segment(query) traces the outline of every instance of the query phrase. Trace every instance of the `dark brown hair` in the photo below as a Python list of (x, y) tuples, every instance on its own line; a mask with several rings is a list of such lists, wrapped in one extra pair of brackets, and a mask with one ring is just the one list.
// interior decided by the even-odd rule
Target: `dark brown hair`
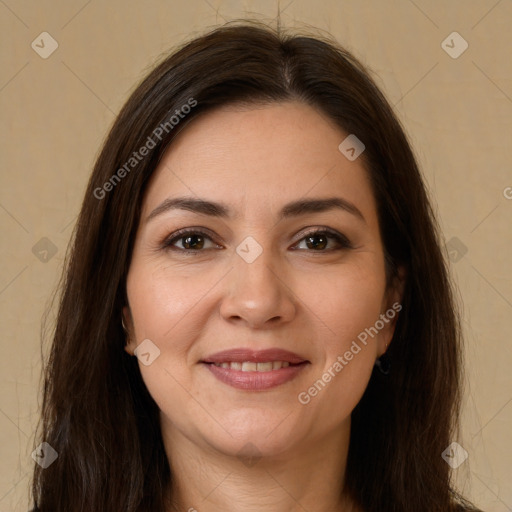
[[(45, 366), (40, 440), (48, 442), (58, 453), (58, 459), (45, 470), (35, 463), (31, 493), (36, 511), (163, 512), (172, 476), (164, 449), (157, 406), (142, 381), (137, 359), (125, 353), (120, 311), (127, 302), (125, 285), (146, 183), (177, 132), (202, 113), (233, 102), (262, 103), (300, 100), (324, 113), (346, 132), (355, 135), (365, 144), (364, 161), (377, 203), (389, 285), (402, 265), (407, 272), (401, 312), (388, 353), (392, 369), (387, 376), (375, 368), (364, 396), (353, 412), (345, 486), (362, 509), (368, 512), (442, 512), (472, 509), (450, 486), (450, 468), (440, 455), (457, 434), (461, 392), (461, 341), (459, 319), (437, 225), (413, 152), (392, 109), (362, 64), (328, 37), (285, 34), (254, 22), (235, 22), (195, 38), (158, 64), (133, 92), (116, 119), (93, 169), (67, 257), (51, 351)], [(157, 141), (155, 130), (169, 120), (175, 111), (195, 101), (194, 107)], [(150, 138), (155, 142), (146, 157), (118, 172)]]

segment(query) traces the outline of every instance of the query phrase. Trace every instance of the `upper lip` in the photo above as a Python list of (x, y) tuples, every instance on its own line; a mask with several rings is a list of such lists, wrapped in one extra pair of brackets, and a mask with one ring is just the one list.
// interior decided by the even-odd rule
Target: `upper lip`
[(297, 364), (308, 361), (297, 354), (286, 350), (275, 348), (263, 350), (254, 350), (242, 348), (236, 348), (234, 349), (226, 350), (213, 354), (202, 360), (202, 362), (209, 363), (238, 362), (257, 362), (286, 361), (292, 364)]

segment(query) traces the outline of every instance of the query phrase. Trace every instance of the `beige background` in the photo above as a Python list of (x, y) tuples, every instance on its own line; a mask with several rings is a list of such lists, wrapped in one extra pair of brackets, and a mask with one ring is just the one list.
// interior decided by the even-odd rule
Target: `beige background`
[[(311, 25), (329, 31), (372, 69), (409, 133), (433, 197), (451, 257), (451, 267), (463, 301), (468, 373), (461, 443), (470, 456), (453, 474), (460, 488), (487, 512), (512, 511), (512, 448), (511, 323), (512, 310), (511, 247), (512, 179), (510, 153), (512, 137), (512, 65), (511, 52), (512, 2), (508, 0), (448, 1), (443, 0), (341, 1), (284, 0), (280, 5), (282, 25), (289, 27)], [(40, 393), (40, 328), (42, 315), (61, 272), (65, 251), (91, 169), (101, 142), (127, 95), (160, 55), (187, 38), (232, 18), (251, 16), (273, 23), (278, 11), (278, 0), (237, 2), (233, 0), (85, 1), (53, 1), (0, 0), (0, 16), (2, 44), (0, 89), (2, 184), (0, 194), (0, 223), (2, 231), (0, 279), (1, 324), (0, 481), (0, 512), (28, 510), (28, 485)], [(45, 30), (59, 43), (55, 53), (43, 60), (30, 45)], [(455, 30), (470, 44), (467, 50), (454, 60), (440, 45)], [(58, 251), (44, 260), (44, 249), (50, 247), (47, 237)], [(460, 50), (460, 42), (448, 43)]]

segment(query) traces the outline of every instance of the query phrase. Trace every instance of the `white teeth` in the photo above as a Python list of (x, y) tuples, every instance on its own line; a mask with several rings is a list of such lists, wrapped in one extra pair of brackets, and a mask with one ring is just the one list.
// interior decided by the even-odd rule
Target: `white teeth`
[(263, 372), (272, 370), (273, 366), (273, 363), (271, 362), (265, 362), (263, 363), (257, 363), (257, 371), (259, 372)]
[(251, 362), (243, 362), (242, 365), (242, 370), (243, 372), (252, 371), (256, 371), (257, 369), (257, 363)]
[(290, 363), (286, 361), (260, 362), (258, 363), (246, 361), (248, 362), (231, 362), (213, 363), (218, 367), (235, 370), (247, 372), (265, 372), (273, 370), (277, 370), (288, 367)]

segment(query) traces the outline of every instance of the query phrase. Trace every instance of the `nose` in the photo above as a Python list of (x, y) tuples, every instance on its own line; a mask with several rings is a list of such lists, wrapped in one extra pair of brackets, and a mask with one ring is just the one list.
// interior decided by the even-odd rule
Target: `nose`
[(287, 273), (281, 269), (277, 270), (272, 259), (271, 251), (264, 250), (256, 260), (251, 263), (245, 261), (235, 253), (234, 257), (235, 261), (233, 270), (227, 274), (224, 284), (225, 291), (220, 310), (222, 316), (226, 321), (243, 323), (252, 328), (257, 329), (288, 322), (295, 316), (298, 299), (292, 288), (292, 283)]

